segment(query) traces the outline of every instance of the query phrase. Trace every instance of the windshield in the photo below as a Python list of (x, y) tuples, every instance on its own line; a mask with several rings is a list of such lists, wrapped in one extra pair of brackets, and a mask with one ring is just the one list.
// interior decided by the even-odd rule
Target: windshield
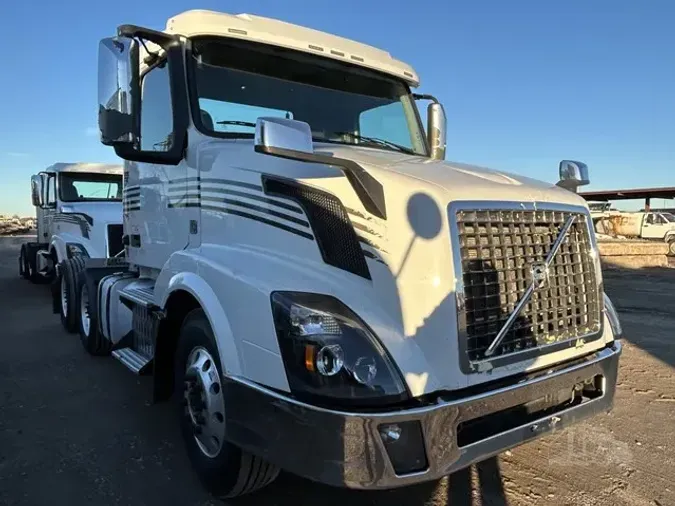
[(75, 172), (70, 173), (61, 173), (59, 179), (59, 194), (61, 201), (66, 202), (113, 200), (121, 200), (122, 196), (122, 176), (114, 174), (82, 173)]
[(261, 116), (279, 117), (304, 121), (310, 124), (314, 141), (366, 146), (427, 156), (426, 142), (415, 104), (405, 83), (369, 70), (315, 56), (268, 46), (209, 39), (196, 39), (193, 45), (192, 68), (197, 103), (201, 111), (201, 130), (211, 135), (232, 138), (253, 138), (256, 119)]
[(674, 215), (671, 213), (661, 213), (661, 216), (667, 221), (671, 223), (675, 223), (675, 215)]

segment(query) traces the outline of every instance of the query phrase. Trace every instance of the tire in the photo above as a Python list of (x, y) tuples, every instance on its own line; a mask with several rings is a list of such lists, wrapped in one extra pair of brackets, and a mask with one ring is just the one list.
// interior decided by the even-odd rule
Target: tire
[(672, 239), (668, 244), (669, 249), (668, 254), (670, 256), (675, 256), (675, 239)]
[(28, 272), (27, 258), (26, 251), (26, 246), (27, 245), (23, 244), (20, 249), (19, 262), (19, 276), (25, 279), (29, 279)]
[(24, 252), (25, 256), (25, 278), (32, 282), (36, 284), (41, 281), (39, 274), (37, 272), (37, 252), (38, 248), (31, 244), (25, 246)]
[(102, 335), (99, 329), (97, 289), (93, 281), (82, 273), (80, 273), (78, 283), (78, 329), (81, 342), (85, 350), (90, 354), (94, 356), (104, 356), (109, 355), (111, 351), (112, 343)]
[[(223, 436), (225, 432), (223, 413), (217, 417), (218, 409), (224, 408), (223, 403), (214, 401), (219, 395), (222, 400), (223, 395), (219, 385), (222, 369), (212, 330), (203, 310), (197, 309), (189, 313), (183, 323), (177, 346), (175, 368), (176, 402), (181, 431), (191, 463), (205, 488), (212, 494), (220, 498), (230, 498), (254, 492), (275, 480), (279, 473), (279, 468), (258, 457), (254, 456), (227, 442)], [(204, 442), (198, 442), (198, 438), (210, 433), (215, 434), (222, 439), (221, 444), (204, 448)], [(200, 390), (209, 397), (210, 406), (205, 407), (205, 403), (194, 398)], [(206, 373), (195, 375), (194, 371), (204, 371), (204, 366), (206, 371), (217, 372), (210, 375)], [(202, 425), (194, 420), (202, 416)], [(197, 364), (201, 366), (190, 368), (188, 364)], [(206, 428), (196, 432), (195, 427)], [(205, 421), (204, 413), (211, 422)], [(210, 378), (216, 378), (215, 384)], [(218, 384), (218, 389), (212, 386)]]
[(58, 299), (59, 304), (61, 321), (65, 330), (70, 333), (74, 333), (78, 331), (79, 311), (79, 304), (78, 275), (84, 268), (84, 259), (81, 257), (74, 257), (65, 260), (60, 264), (59, 275), (57, 278), (58, 288), (55, 295)]

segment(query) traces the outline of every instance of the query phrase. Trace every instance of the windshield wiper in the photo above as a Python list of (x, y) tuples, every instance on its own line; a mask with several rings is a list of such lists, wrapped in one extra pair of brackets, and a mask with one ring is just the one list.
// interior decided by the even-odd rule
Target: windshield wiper
[(221, 121), (218, 121), (215, 123), (225, 125), (230, 125), (245, 126), (255, 128), (257, 124), (250, 122), (245, 121), (229, 120), (225, 120)]
[(364, 136), (352, 132), (348, 132), (334, 132), (334, 134), (339, 135), (346, 135), (351, 137), (356, 140), (359, 140), (374, 144), (376, 145), (389, 147), (408, 154), (417, 155), (415, 151), (411, 149), (392, 142), (384, 139), (374, 137)]

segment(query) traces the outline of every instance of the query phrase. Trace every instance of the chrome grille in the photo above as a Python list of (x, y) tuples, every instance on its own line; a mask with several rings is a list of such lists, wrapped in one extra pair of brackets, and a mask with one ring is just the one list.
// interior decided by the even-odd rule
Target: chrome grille
[(464, 288), (464, 302), (460, 317), (462, 347), (470, 363), (486, 359), (486, 351), (533, 281), (533, 266), (541, 267), (569, 216), (575, 216), (574, 221), (558, 252), (552, 259), (547, 281), (535, 289), (529, 301), (522, 309), (499, 345), (489, 359), (596, 334), (601, 330), (601, 305), (592, 245), (585, 213), (555, 210), (484, 210), (456, 210), (456, 230)]

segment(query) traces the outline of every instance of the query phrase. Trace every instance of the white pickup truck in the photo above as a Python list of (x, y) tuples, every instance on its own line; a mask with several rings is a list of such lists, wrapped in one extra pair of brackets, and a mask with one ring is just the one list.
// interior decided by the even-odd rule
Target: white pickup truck
[[(152, 374), (155, 401), (172, 398), (189, 457), (206, 488), (221, 498), (251, 492), (275, 480), (280, 468), (323, 483), (363, 489), (393, 488), (436, 479), (507, 449), (612, 408), (621, 348), (621, 326), (603, 287), (598, 251), (587, 205), (575, 190), (589, 181), (585, 164), (562, 161), (558, 185), (445, 160), (444, 108), (431, 96), (411, 93), (420, 81), (413, 68), (379, 49), (325, 33), (258, 16), (190, 10), (169, 19), (164, 32), (126, 24), (99, 46), (99, 122), (101, 141), (125, 160), (124, 216), (125, 264), (89, 258), (81, 275), (80, 335), (87, 352), (111, 355), (136, 374)], [(429, 99), (426, 132), (415, 102)]]
[(667, 212), (631, 212), (609, 211), (600, 216), (593, 216), (597, 232), (617, 236), (663, 242), (667, 243), (669, 247), (669, 255), (675, 255), (675, 215)]

